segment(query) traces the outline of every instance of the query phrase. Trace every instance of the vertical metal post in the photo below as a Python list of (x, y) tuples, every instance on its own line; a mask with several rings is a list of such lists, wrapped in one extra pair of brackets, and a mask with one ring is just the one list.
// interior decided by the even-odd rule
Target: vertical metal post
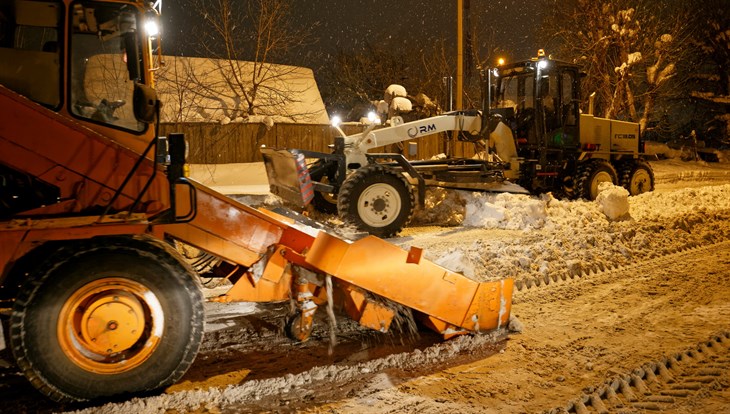
[[(456, 98), (455, 109), (459, 111), (463, 109), (463, 81), (464, 69), (463, 65), (464, 61), (463, 54), (463, 42), (464, 38), (463, 27), (464, 0), (457, 0), (457, 62), (456, 85)], [(447, 148), (447, 157), (452, 157), (454, 148), (458, 150), (456, 144), (460, 131), (454, 131), (452, 135), (453, 144)], [(459, 150), (460, 153), (463, 152)]]
[(446, 107), (449, 112), (454, 110), (454, 103), (453, 76), (444, 76), (443, 80), (446, 90), (446, 103), (447, 101)]
[(463, 24), (464, 0), (457, 0), (457, 61), (456, 88), (456, 110), (460, 110), (463, 109), (463, 84), (464, 66), (463, 68), (464, 59), (463, 52), (464, 54), (463, 39), (464, 41)]

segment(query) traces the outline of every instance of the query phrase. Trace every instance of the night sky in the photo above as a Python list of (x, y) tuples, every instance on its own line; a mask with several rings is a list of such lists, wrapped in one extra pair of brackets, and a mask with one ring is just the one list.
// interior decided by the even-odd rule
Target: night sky
[[(383, 0), (345, 1), (297, 0), (292, 3), (294, 18), (306, 27), (317, 23), (313, 31), (315, 42), (309, 49), (299, 51), (291, 56), (289, 62), (280, 62), (316, 68), (322, 63), (311, 60), (325, 59), (339, 50), (358, 51), (367, 42), (401, 50), (409, 48), (419, 54), (424, 45), (432, 44), (443, 38), (455, 46), (456, 33), (456, 1), (430, 0), (403, 0), (395, 1)], [(490, 48), (496, 48), (510, 59), (520, 59), (533, 56), (538, 48), (544, 47), (534, 35), (535, 27), (540, 23), (541, 15), (536, 1), (500, 0), (471, 0), (471, 24), (494, 29), (494, 43)], [(199, 21), (185, 0), (163, 2), (163, 37), (165, 53), (177, 55), (196, 55), (196, 50), (191, 45), (189, 34), (200, 30)], [(483, 42), (475, 47), (487, 48)]]

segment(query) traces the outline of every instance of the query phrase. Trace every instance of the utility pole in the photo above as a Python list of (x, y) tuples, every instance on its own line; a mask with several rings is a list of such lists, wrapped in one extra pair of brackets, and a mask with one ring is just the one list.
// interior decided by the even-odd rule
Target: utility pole
[[(463, 110), (463, 76), (464, 72), (463, 63), (463, 22), (464, 0), (457, 0), (457, 70), (456, 77), (455, 110)], [(450, 140), (447, 137), (446, 144), (446, 149), (445, 153), (449, 158), (455, 155), (462, 156), (462, 150), (455, 145), (458, 141), (458, 131), (453, 131)], [(455, 149), (459, 154), (454, 153)]]
[(463, 24), (464, 4), (464, 0), (457, 0), (457, 63), (456, 86), (456, 105), (455, 109), (459, 110), (463, 109), (463, 103), (464, 63), (464, 37)]

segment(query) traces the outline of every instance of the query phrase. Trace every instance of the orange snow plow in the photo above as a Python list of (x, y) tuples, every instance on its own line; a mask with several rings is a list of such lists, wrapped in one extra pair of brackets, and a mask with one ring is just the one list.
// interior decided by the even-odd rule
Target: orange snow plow
[[(192, 364), (201, 345), (205, 323), (203, 295), (198, 282), (200, 263), (176, 246), (192, 246), (211, 259), (208, 270), (235, 283), (218, 301), (278, 301), (293, 298), (299, 306), (287, 325), (289, 335), (301, 340), (308, 339), (317, 306), (337, 302), (361, 324), (386, 332), (398, 315), (411, 308), (426, 324), (446, 336), (498, 328), (508, 323), (513, 282), (477, 283), (422, 259), (419, 248), (406, 252), (374, 237), (352, 242), (331, 235), (317, 223), (249, 207), (185, 177), (187, 148), (183, 134), (158, 137), (160, 103), (154, 90), (156, 29), (156, 11), (141, 0), (21, 0), (0, 3), (0, 37), (6, 35), (0, 54), (0, 162), (0, 324), (19, 371), (42, 393), (56, 401), (80, 401), (162, 389), (178, 381)], [(50, 39), (32, 51), (24, 38)]]
[(269, 216), (278, 220), (284, 228), (280, 238), (259, 261), (248, 268), (231, 268), (226, 276), (236, 281), (228, 293), (216, 299), (221, 302), (238, 301), (269, 301), (284, 300), (292, 296), (296, 298), (300, 312), (292, 318), (289, 325), (296, 329), (295, 338), (302, 340), (307, 338), (312, 327), (312, 318), (317, 306), (325, 303), (325, 278), (330, 275), (338, 292), (338, 300), (350, 316), (365, 326), (384, 332), (388, 330), (396, 312), (390, 301), (412, 309), (423, 323), (441, 334), (446, 338), (469, 332), (489, 331), (506, 326), (510, 314), (513, 279), (479, 283), (421, 258), (421, 250), (414, 247), (406, 251), (372, 235), (354, 242), (339, 238), (324, 230), (318, 230), (266, 210)]
[[(243, 301), (268, 302), (295, 297), (300, 311), (290, 322), (298, 332), (294, 337), (301, 340), (306, 339), (312, 327), (312, 318), (318, 305), (326, 303), (326, 276), (331, 276), (338, 292), (337, 299), (352, 318), (371, 328), (387, 332), (395, 313), (392, 304), (384, 303), (385, 299), (414, 310), (424, 323), (446, 337), (462, 333), (493, 330), (505, 326), (509, 318), (512, 292), (512, 279), (480, 283), (421, 258), (421, 250), (414, 247), (406, 251), (374, 236), (353, 242), (339, 238), (316, 223), (296, 216), (287, 217), (272, 211), (260, 210), (238, 203), (190, 180), (192, 195), (179, 191), (177, 207), (184, 213), (195, 209), (195, 219), (185, 225), (175, 224), (155, 226), (167, 235), (210, 251), (212, 246), (218, 246), (215, 252), (225, 260), (214, 272), (235, 282), (230, 291), (215, 300), (220, 302)], [(196, 200), (195, 205), (185, 204), (189, 200)]]

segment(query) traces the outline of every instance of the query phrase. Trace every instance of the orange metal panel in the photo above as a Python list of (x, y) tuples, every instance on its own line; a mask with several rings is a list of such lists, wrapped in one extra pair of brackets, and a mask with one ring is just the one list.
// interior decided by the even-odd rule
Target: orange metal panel
[(211, 300), (217, 302), (234, 302), (239, 301), (262, 302), (267, 302), (285, 300), (289, 298), (291, 289), (291, 281), (292, 277), (291, 273), (287, 271), (282, 274), (280, 280), (275, 283), (265, 279), (259, 280), (255, 286), (249, 277), (241, 277), (227, 293)]
[(99, 224), (99, 216), (70, 217), (64, 218), (38, 219), (19, 219), (3, 223), (0, 233), (22, 231), (24, 235), (23, 242), (32, 242), (52, 240), (66, 240), (83, 239), (98, 236), (128, 234), (141, 234), (147, 232), (149, 225), (145, 216), (137, 214), (130, 216), (130, 220), (122, 219), (127, 215), (108, 216)]
[(434, 316), (450, 324), (472, 330), (487, 330), (496, 328), (507, 322), (511, 305), (512, 279), (507, 279), (496, 282), (479, 283), (423, 259), (418, 263), (408, 263), (408, 252), (375, 237), (370, 236), (350, 244), (327, 234), (320, 232), (305, 258), (309, 264), (340, 279), (429, 315)]
[(289, 298), (292, 284), (292, 277), (291, 268), (281, 252), (287, 248), (279, 246), (268, 259), (260, 279), (256, 282), (250, 273), (245, 277), (241, 277), (226, 294), (216, 299), (217, 302), (250, 301), (259, 302), (284, 300)]
[[(261, 258), (270, 246), (279, 242), (287, 225), (251, 207), (240, 203), (226, 196), (216, 192), (190, 179), (190, 184), (195, 188), (196, 214), (190, 223), (158, 226), (166, 233), (189, 244), (229, 261), (249, 267)], [(179, 190), (176, 197), (178, 214), (183, 215), (191, 211), (190, 202), (192, 195), (186, 191), (182, 191), (184, 187), (178, 186)]]
[(285, 258), (283, 253), (285, 252), (286, 248), (281, 246), (277, 248), (269, 259), (261, 277), (264, 280), (274, 283), (278, 283), (286, 273), (290, 273), (289, 265)]
[[(87, 128), (82, 124), (41, 106), (0, 85), (0, 141), (0, 159), (8, 166), (27, 173), (59, 188), (61, 192), (60, 199), (76, 201), (64, 207), (76, 213), (92, 206), (105, 206), (133, 166), (143, 149), (153, 139), (152, 134), (141, 136), (127, 133), (114, 135), (123, 136), (138, 152), (133, 151)], [(163, 211), (169, 204), (169, 193), (167, 181), (160, 167), (158, 173), (149, 189), (142, 198), (140, 205), (150, 214)], [(152, 173), (153, 163), (147, 159), (141, 166), (124, 190), (123, 196), (118, 199), (114, 206), (116, 210), (125, 210), (139, 193)], [(52, 205), (45, 208), (36, 209), (36, 214), (59, 213), (58, 206)]]
[(449, 339), (461, 335), (468, 333), (469, 331), (463, 329), (447, 323), (436, 318), (431, 316), (421, 314), (422, 317), (420, 319), (421, 323), (435, 331), (441, 334), (444, 339)]
[(347, 284), (343, 284), (344, 302), (344, 306), (345, 310), (352, 319), (359, 322), (363, 326), (382, 332), (387, 332), (395, 315), (394, 311), (375, 302), (369, 301), (363, 291), (354, 286)]

